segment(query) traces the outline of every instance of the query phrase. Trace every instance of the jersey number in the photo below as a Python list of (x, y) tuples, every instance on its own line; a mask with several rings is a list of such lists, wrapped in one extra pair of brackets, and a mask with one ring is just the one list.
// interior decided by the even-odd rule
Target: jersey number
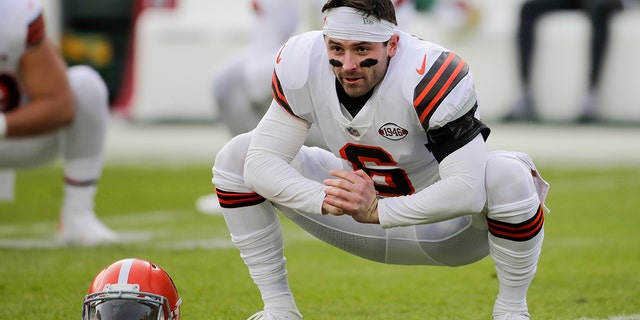
[[(369, 175), (374, 181), (375, 187), (379, 194), (386, 197), (407, 195), (412, 194), (415, 190), (404, 170), (396, 167), (397, 163), (389, 153), (382, 148), (362, 145), (350, 144), (346, 144), (340, 151), (341, 157), (349, 161), (353, 166), (355, 170), (361, 169)], [(386, 166), (390, 168), (370, 168), (366, 165), (380, 167)]]

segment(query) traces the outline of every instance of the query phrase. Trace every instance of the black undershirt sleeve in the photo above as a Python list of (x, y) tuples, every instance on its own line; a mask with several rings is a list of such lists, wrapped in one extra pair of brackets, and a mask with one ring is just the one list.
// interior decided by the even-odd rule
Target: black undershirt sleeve
[(476, 104), (471, 110), (461, 117), (448, 123), (444, 126), (440, 128), (427, 130), (427, 135), (428, 143), (425, 147), (433, 154), (439, 163), (448, 155), (462, 147), (475, 138), (478, 134), (482, 134), (485, 142), (490, 134), (490, 129), (478, 119), (474, 117), (477, 106)]

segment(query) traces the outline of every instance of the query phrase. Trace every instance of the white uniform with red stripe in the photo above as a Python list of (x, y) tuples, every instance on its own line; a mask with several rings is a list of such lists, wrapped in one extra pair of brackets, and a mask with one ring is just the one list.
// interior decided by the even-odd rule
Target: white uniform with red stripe
[[(318, 214), (324, 195), (321, 175), (329, 172), (324, 167), (336, 167), (335, 162), (318, 152), (314, 153), (304, 148), (292, 163), (306, 179), (275, 157), (263, 156), (256, 150), (268, 150), (275, 146), (264, 142), (263, 132), (298, 140), (291, 131), (275, 133), (283, 128), (273, 126), (278, 123), (291, 123), (286, 112), (274, 113), (272, 109), (258, 127), (247, 156), (247, 163), (262, 167), (244, 173), (249, 185), (256, 181), (270, 181), (256, 190), (277, 205), (286, 216), (316, 236), (343, 249), (373, 260), (390, 263), (459, 265), (473, 262), (487, 254), (485, 213), (468, 211), (461, 213), (438, 208), (456, 206), (429, 187), (442, 182), (441, 167), (433, 153), (427, 149), (428, 140), (425, 128), (438, 128), (474, 110), (477, 102), (472, 78), (464, 61), (443, 47), (416, 38), (400, 31), (399, 49), (391, 60), (385, 77), (356, 116), (352, 117), (340, 103), (336, 91), (336, 79), (330, 66), (322, 33), (313, 31), (294, 37), (287, 42), (277, 57), (273, 80), (274, 98), (281, 106), (273, 104), (271, 108), (283, 109), (319, 128), (332, 153), (339, 158), (345, 159), (356, 169), (363, 169), (371, 176), (382, 199), (379, 203), (380, 225), (359, 224), (348, 216), (335, 217)], [(403, 247), (406, 240), (421, 243), (413, 249), (385, 250), (380, 248)], [(221, 184), (226, 173), (214, 170), (214, 182)], [(350, 244), (358, 242), (366, 237), (368, 245), (353, 249)], [(485, 198), (484, 188), (479, 188), (475, 197)], [(474, 174), (484, 181), (484, 170)], [(462, 254), (450, 255), (449, 246)], [(485, 157), (484, 145), (479, 145), (482, 150), (478, 157)], [(278, 179), (273, 179), (273, 172), (278, 172)], [(295, 152), (284, 152), (291, 158)], [(414, 224), (414, 216), (421, 221)], [(283, 152), (278, 146), (275, 153)]]
[(337, 156), (350, 161), (357, 168), (365, 169), (373, 177), (381, 196), (392, 197), (413, 194), (440, 180), (438, 163), (426, 146), (428, 142), (425, 130), (437, 128), (471, 111), (477, 103), (472, 77), (465, 62), (457, 56), (438, 45), (417, 39), (401, 31), (397, 54), (390, 61), (387, 73), (365, 105), (353, 119), (340, 104), (336, 92), (335, 76), (329, 65), (322, 32), (309, 32), (293, 38), (284, 46), (277, 59), (276, 76), (282, 75), (282, 78), (274, 78), (274, 87), (280, 87), (282, 91), (275, 94), (277, 100), (295, 115), (319, 127), (330, 150)]
[[(479, 120), (478, 103), (472, 77), (467, 64), (455, 54), (438, 45), (417, 39), (404, 32), (396, 31), (399, 36), (398, 48), (390, 59), (384, 78), (375, 87), (357, 113), (350, 113), (341, 103), (335, 76), (328, 55), (322, 32), (308, 32), (290, 39), (276, 56), (276, 65), (272, 83), (274, 101), (254, 131), (234, 137), (216, 156), (213, 179), (230, 233), (263, 297), (285, 296), (291, 293), (287, 284), (282, 234), (274, 206), (290, 219), (316, 237), (346, 251), (367, 259), (386, 263), (458, 266), (475, 262), (490, 254), (496, 265), (496, 273), (501, 285), (493, 313), (494, 319), (528, 315), (526, 293), (534, 274), (544, 234), (542, 206), (548, 185), (540, 178), (531, 160), (526, 154), (502, 151), (489, 152), (484, 141), (489, 133), (487, 127)], [(378, 224), (358, 223), (349, 215), (322, 215), (329, 169), (350, 169), (343, 164), (363, 171), (372, 178), (381, 198), (377, 203)], [(318, 127), (331, 152), (303, 146), (304, 140), (312, 127)], [(284, 307), (265, 297), (265, 309), (297, 311), (293, 299)], [(370, 34), (346, 22), (346, 29), (366, 38)]]
[[(472, 77), (464, 60), (442, 47), (413, 37), (400, 31), (399, 47), (396, 54), (390, 61), (387, 74), (354, 118), (341, 106), (336, 93), (336, 79), (329, 64), (322, 32), (307, 32), (289, 40), (278, 54), (273, 80), (274, 104), (254, 133), (247, 155), (244, 175), (247, 185), (276, 204), (285, 215), (320, 238), (349, 251), (350, 235), (366, 235), (398, 244), (415, 237), (418, 242), (424, 241), (420, 251), (434, 251), (427, 256), (442, 255), (435, 261), (457, 265), (471, 262), (486, 255), (486, 213), (478, 209), (467, 209), (468, 199), (486, 200), (484, 162), (488, 152), (479, 135), (449, 156), (430, 151), (426, 130), (435, 130), (459, 119), (467, 119), (472, 114), (477, 118), (477, 100)], [(297, 150), (284, 147), (290, 141), (301, 141), (309, 126), (318, 126), (333, 155), (348, 161), (356, 169), (362, 169), (374, 180), (381, 199), (378, 204), (380, 225), (365, 225), (356, 223), (348, 216), (336, 217), (319, 215), (324, 196), (321, 172), (327, 173), (324, 167), (337, 167), (328, 157), (302, 149), (290, 168), (286, 162), (293, 160)], [(423, 255), (400, 250), (399, 256), (393, 256), (399, 252), (388, 251), (382, 260), (406, 263), (425, 263)], [(534, 172), (527, 155), (517, 153), (493, 152), (490, 157), (513, 157)], [(447, 251), (429, 247), (440, 240), (439, 246), (449, 243), (459, 252), (463, 246), (468, 253), (448, 256)], [(307, 121), (308, 126), (292, 123), (289, 115), (284, 110)], [(214, 183), (221, 186), (225, 173), (214, 170)], [(378, 261), (376, 249), (370, 256), (360, 248), (357, 254)], [(532, 195), (531, 202), (540, 203), (545, 199), (542, 191), (539, 198)], [(486, 139), (486, 127), (474, 125)], [(335, 230), (317, 232), (319, 225)], [(273, 179), (275, 171), (279, 179)], [(311, 171), (321, 173), (310, 175)], [(313, 166), (321, 168), (314, 171)]]

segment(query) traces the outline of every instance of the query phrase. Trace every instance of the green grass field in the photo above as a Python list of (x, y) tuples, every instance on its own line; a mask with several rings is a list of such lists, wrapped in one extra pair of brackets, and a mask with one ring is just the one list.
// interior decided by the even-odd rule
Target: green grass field
[[(181, 167), (150, 167), (106, 166), (97, 198), (96, 210), (105, 223), (129, 239), (126, 243), (88, 248), (60, 247), (53, 241), (61, 195), (61, 168), (57, 165), (17, 173), (16, 201), (0, 205), (0, 319), (79, 319), (82, 301), (91, 280), (100, 269), (119, 258), (140, 257), (157, 263), (171, 274), (183, 299), (182, 319), (244, 319), (262, 307), (259, 295), (229, 237), (222, 217), (197, 213), (194, 206), (196, 197), (212, 192), (210, 164)], [(640, 168), (583, 169), (541, 168), (543, 175), (552, 185), (547, 203), (552, 212), (546, 216), (546, 237), (537, 275), (529, 291), (529, 306), (534, 319), (640, 319)], [(282, 217), (285, 230), (286, 254), (291, 285), (305, 319), (317, 320), (334, 319), (366, 320), (413, 319), (489, 319), (498, 284), (489, 258), (469, 266), (454, 268), (382, 265), (349, 255), (313, 238)]]

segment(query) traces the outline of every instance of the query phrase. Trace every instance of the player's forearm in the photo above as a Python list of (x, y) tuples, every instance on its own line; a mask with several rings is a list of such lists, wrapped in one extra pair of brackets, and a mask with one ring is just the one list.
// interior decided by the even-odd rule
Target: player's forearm
[(378, 214), (381, 225), (386, 228), (398, 226), (403, 226), (438, 222), (464, 215), (480, 212), (484, 207), (486, 200), (486, 194), (484, 182), (486, 147), (480, 135), (471, 142), (444, 159), (440, 165), (441, 180), (412, 195), (406, 196), (381, 199), (378, 205)]
[(71, 124), (74, 118), (74, 110), (71, 100), (68, 106), (58, 107), (57, 100), (50, 100), (48, 101), (35, 101), (5, 114), (7, 127), (6, 136), (11, 138), (28, 137), (50, 132)]
[(324, 185), (306, 178), (296, 171), (291, 165), (281, 158), (265, 152), (254, 150), (247, 154), (245, 166), (245, 176), (247, 185), (268, 200), (272, 201), (287, 207), (310, 213), (320, 214), (322, 210), (322, 205), (324, 197)]
[(28, 98), (28, 104), (20, 106), (6, 114), (9, 137), (26, 137), (46, 133), (71, 124), (75, 115), (75, 100), (67, 77), (66, 66), (53, 43), (47, 39), (26, 51), (20, 60), (19, 75), (24, 88), (24, 93)]
[(321, 213), (324, 196), (324, 185), (304, 177), (289, 164), (302, 147), (309, 127), (307, 123), (286, 113), (277, 105), (272, 105), (254, 131), (251, 143), (245, 161), (245, 180), (248, 186), (269, 200), (291, 208), (311, 213)]

